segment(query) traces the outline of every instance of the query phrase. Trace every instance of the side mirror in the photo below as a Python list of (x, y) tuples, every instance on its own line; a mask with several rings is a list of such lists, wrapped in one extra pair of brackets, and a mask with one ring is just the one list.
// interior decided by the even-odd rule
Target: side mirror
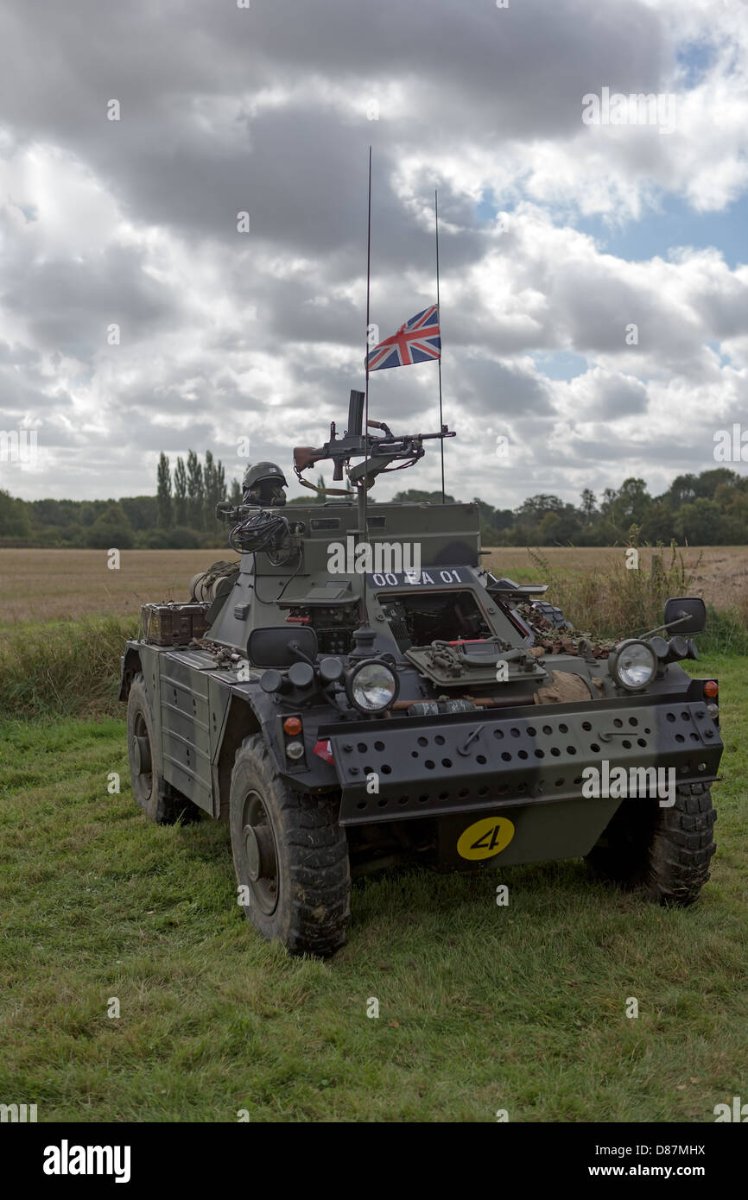
[(664, 624), (669, 632), (681, 635), (697, 634), (703, 631), (706, 624), (706, 607), (704, 601), (697, 597), (668, 598), (665, 607)]
[(317, 635), (313, 628), (307, 626), (289, 627), (281, 626), (254, 629), (250, 634), (247, 647), (248, 659), (251, 665), (260, 668), (287, 668), (297, 662), (316, 659), (318, 652)]

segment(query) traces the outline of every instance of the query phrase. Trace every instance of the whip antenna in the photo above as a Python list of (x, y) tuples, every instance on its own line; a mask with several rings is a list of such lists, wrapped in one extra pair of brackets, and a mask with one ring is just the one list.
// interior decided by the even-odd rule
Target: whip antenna
[[(442, 372), (442, 359), (443, 341), (441, 323), (440, 289), (439, 250), (438, 203), (438, 194), (435, 188), (434, 197), (435, 232), (436, 268), (436, 279), (437, 311), (439, 324), (440, 344), (440, 350), (438, 360), (439, 414), (439, 426), (443, 428)], [(441, 462), (441, 482), (442, 504), (446, 503), (445, 492), (444, 441), (440, 440)]]

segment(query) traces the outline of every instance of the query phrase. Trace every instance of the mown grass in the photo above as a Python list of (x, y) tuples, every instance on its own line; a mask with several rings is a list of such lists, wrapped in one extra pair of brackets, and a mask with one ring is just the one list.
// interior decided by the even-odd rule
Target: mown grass
[[(495, 1120), (496, 1109), (508, 1109), (509, 1120), (713, 1120), (713, 1106), (745, 1091), (746, 981), (748, 962), (745, 909), (746, 848), (745, 781), (748, 764), (748, 660), (713, 660), (698, 663), (699, 673), (720, 675), (727, 750), (724, 781), (717, 790), (719, 851), (700, 905), (688, 911), (667, 911), (590, 883), (581, 862), (515, 868), (474, 879), (410, 872), (355, 887), (350, 944), (330, 963), (293, 959), (257, 938), (237, 909), (225, 828), (210, 821), (177, 829), (153, 827), (135, 810), (127, 780), (122, 719), (7, 722), (0, 728), (0, 899), (4, 915), (0, 954), (0, 1101), (38, 1103), (40, 1120), (232, 1120), (245, 1108), (253, 1120)], [(108, 795), (107, 780), (111, 771), (122, 773), (122, 793)], [(509, 884), (509, 907), (495, 905), (496, 883)], [(639, 1019), (624, 1015), (629, 996), (639, 999)], [(121, 1002), (119, 1020), (106, 1015), (112, 996)], [(380, 1018), (366, 1018), (369, 999), (379, 1000)]]

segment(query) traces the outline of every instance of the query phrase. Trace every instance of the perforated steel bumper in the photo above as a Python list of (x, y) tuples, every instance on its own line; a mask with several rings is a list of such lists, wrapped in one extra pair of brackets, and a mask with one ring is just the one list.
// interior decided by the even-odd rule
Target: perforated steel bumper
[(515, 709), (461, 714), (435, 722), (432, 718), (396, 718), (327, 729), (342, 792), (340, 824), (351, 825), (448, 815), (529, 804), (546, 804), (580, 798), (585, 767), (617, 766), (674, 768), (678, 784), (714, 780), (723, 746), (717, 729), (702, 702), (652, 702), (651, 698), (633, 698), (629, 701), (603, 701), (591, 706), (578, 704)]

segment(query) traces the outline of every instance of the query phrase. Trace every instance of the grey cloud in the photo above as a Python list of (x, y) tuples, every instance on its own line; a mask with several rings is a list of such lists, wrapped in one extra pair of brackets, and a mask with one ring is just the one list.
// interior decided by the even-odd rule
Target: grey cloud
[(0, 370), (0, 406), (8, 415), (12, 415), (15, 423), (26, 414), (34, 415), (39, 411), (61, 411), (71, 403), (71, 397), (65, 390), (54, 386), (53, 381), (45, 380), (39, 372), (32, 369), (22, 374), (15, 366), (7, 367), (2, 366)]
[[(2, 16), (6, 66), (0, 86), (0, 107), (18, 136), (45, 136), (74, 150), (94, 167), (136, 219), (168, 223), (219, 238), (232, 237), (232, 213), (248, 204), (260, 236), (327, 249), (360, 236), (363, 160), (366, 143), (374, 140), (380, 164), (379, 187), (399, 157), (411, 150), (497, 138), (497, 147), (514, 138), (552, 136), (579, 130), (582, 93), (618, 79), (627, 88), (655, 87), (667, 60), (658, 18), (646, 5), (599, 6), (593, 17), (582, 0), (501, 11), (487, 4), (469, 9), (447, 0), (403, 6), (398, 0), (353, 5), (336, 0), (305, 0), (303, 9), (284, 0), (254, 4), (249, 11), (203, 2), (103, 6), (90, 0), (32, 6), (10, 0)], [(275, 85), (295, 85), (304, 80), (349, 88), (352, 99), (383, 94), (389, 82), (402, 83), (412, 94), (412, 106), (372, 123), (313, 101), (266, 109), (249, 119), (239, 97)], [(226, 101), (237, 134), (246, 121), (246, 136), (227, 142), (199, 117), (201, 99)], [(44, 61), (44, 87), (30, 87), (26, 63)], [(122, 120), (108, 122), (104, 106), (111, 97), (121, 100)], [(386, 222), (386, 194), (380, 219)]]
[[(10, 132), (9, 149), (59, 147), (90, 170), (143, 242), (73, 256), (63, 244), (37, 254), (28, 248), (47, 220), (42, 206), (27, 241), (17, 233), (10, 213), (1, 285), (6, 316), (26, 327), (32, 346), (21, 345), (13, 324), (0, 340), (0, 364), (19, 367), (0, 375), (0, 407), (16, 420), (27, 412), (54, 417), (74, 407), (70, 396), (40, 370), (39, 350), (57, 350), (81, 362), (71, 389), (100, 386), (99, 432), (68, 432), (62, 420), (49, 428), (71, 487), (102, 495), (102, 480), (120, 493), (152, 489), (152, 455), (211, 447), (233, 462), (235, 431), (247, 427), (253, 435), (253, 456), (275, 458), (287, 467), (293, 442), (322, 441), (331, 418), (344, 425), (350, 387), (362, 386), (367, 147), (375, 147), (372, 316), (384, 338), (434, 297), (433, 231), (428, 214), (435, 185), (440, 191), (443, 295), (460, 292), (460, 304), (443, 303), (445, 419), (464, 430), (477, 421), (509, 421), (536, 457), (512, 474), (498, 475), (489, 460), (476, 468), (476, 491), (564, 490), (585, 466), (598, 479), (602, 462), (617, 479), (617, 463), (603, 432), (574, 442), (577, 460), (557, 464), (545, 445), (558, 415), (552, 385), (514, 356), (534, 350), (570, 347), (621, 372), (677, 372), (693, 383), (717, 372), (704, 347), (704, 332), (735, 337), (746, 328), (745, 285), (732, 278), (695, 297), (684, 321), (624, 277), (615, 259), (564, 263), (544, 262), (510, 233), (498, 242), (467, 185), (440, 177), (451, 163), (485, 156), (500, 168), (504, 158), (548, 139), (568, 148), (581, 134), (581, 96), (589, 90), (658, 91), (672, 69), (672, 38), (661, 13), (649, 4), (537, 0), (498, 10), (491, 0), (353, 3), (349, 0), (253, 0), (249, 11), (208, 0), (134, 0), (126, 5), (101, 5), (100, 0), (6, 1), (0, 19), (6, 64), (0, 82), (0, 110)], [(402, 427), (436, 428), (436, 367), (380, 373), (370, 381), (370, 414)], [(150, 273), (146, 229), (177, 243), (181, 252), (211, 266), (217, 294), (194, 306), (167, 274), (161, 283)], [(618, 378), (596, 388), (585, 420), (646, 413), (646, 385)], [(463, 285), (499, 244), (496, 269), (513, 282), (504, 313), (497, 317)], [(621, 147), (621, 161), (633, 177), (657, 148), (652, 138)], [(113, 321), (122, 325), (122, 358), (106, 350), (104, 328)], [(674, 448), (653, 443), (636, 451), (659, 469)], [(397, 195), (406, 168), (426, 218)], [(417, 477), (418, 487), (435, 484), (439, 453), (430, 453)], [(640, 346), (630, 359), (621, 348), (626, 323), (640, 326)], [(381, 119), (368, 122), (354, 104), (378, 98)], [(532, 320), (523, 318), (524, 292), (543, 298)], [(267, 88), (291, 95), (275, 104), (254, 105)], [(377, 492), (417, 483), (415, 476), (393, 476)], [(522, 201), (521, 184), (513, 177), (501, 202)], [(236, 233), (236, 212), (250, 211), (251, 234)], [(219, 313), (239, 313), (239, 329), (222, 330)], [(121, 100), (122, 120), (106, 121), (108, 99)], [(462, 461), (457, 441), (446, 449), (452, 470)], [(18, 193), (13, 203), (29, 213), (35, 196)]]
[(459, 354), (455, 371), (459, 381), (458, 394), (462, 403), (466, 403), (471, 411), (482, 414), (523, 417), (529, 412), (536, 416), (552, 414), (553, 408), (547, 387), (542, 379), (519, 366), (512, 366), (485, 356)]
[(648, 405), (648, 394), (646, 386), (641, 382), (630, 377), (620, 377), (602, 376), (593, 380), (592, 395), (585, 408), (585, 417), (593, 419), (615, 418), (645, 412)]
[(14, 279), (6, 279), (0, 302), (16, 313), (24, 315), (39, 344), (79, 359), (88, 358), (107, 347), (107, 328), (112, 322), (120, 325), (122, 343), (179, 321), (180, 298), (147, 275), (142, 271), (142, 252), (114, 245), (101, 254), (81, 261), (49, 260), (24, 264), (24, 270), (16, 261)]

